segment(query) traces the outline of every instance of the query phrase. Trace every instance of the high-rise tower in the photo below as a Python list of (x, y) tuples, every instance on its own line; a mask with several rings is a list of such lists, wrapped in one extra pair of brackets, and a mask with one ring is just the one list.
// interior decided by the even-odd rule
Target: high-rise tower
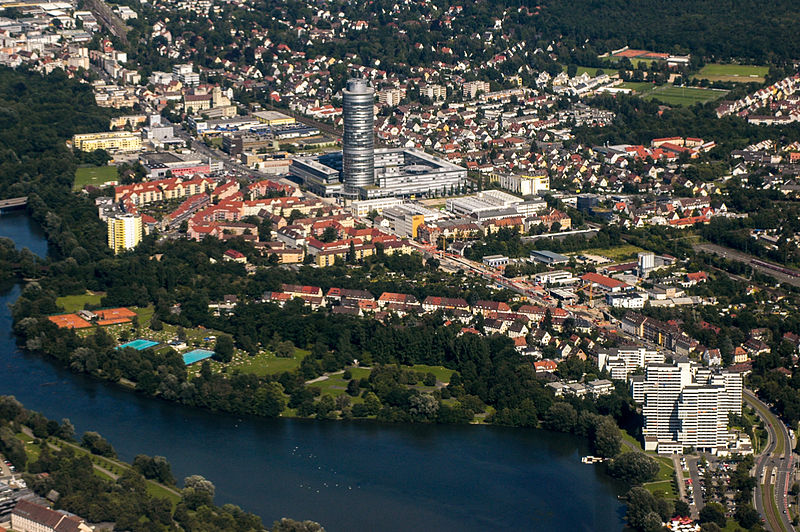
[(374, 89), (368, 85), (365, 79), (354, 78), (347, 81), (347, 85), (343, 92), (343, 110), (344, 132), (342, 144), (343, 148), (343, 164), (342, 171), (345, 193), (349, 195), (357, 195), (359, 187), (365, 187), (373, 185), (375, 180), (374, 167)]

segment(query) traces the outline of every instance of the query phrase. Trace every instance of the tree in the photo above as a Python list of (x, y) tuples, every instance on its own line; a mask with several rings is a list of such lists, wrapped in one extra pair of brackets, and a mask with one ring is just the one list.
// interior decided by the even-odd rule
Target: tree
[(705, 505), (699, 513), (699, 519), (700, 523), (713, 523), (723, 529), (726, 525), (727, 521), (724, 507), (718, 503), (711, 502)]
[(655, 477), (659, 470), (659, 465), (654, 459), (641, 452), (628, 452), (622, 454), (610, 462), (608, 471), (611, 476), (632, 484), (640, 484), (651, 480)]
[(546, 411), (544, 422), (546, 427), (551, 430), (568, 433), (574, 432), (577, 419), (577, 413), (571, 404), (564, 402), (556, 402)]
[(194, 510), (201, 506), (212, 506), (215, 493), (215, 485), (200, 475), (192, 475), (184, 479), (184, 488), (181, 493), (183, 500), (190, 509)]
[(749, 529), (759, 523), (761, 519), (759, 513), (749, 504), (740, 503), (737, 507), (734, 517), (739, 524), (745, 529)]
[(111, 444), (96, 432), (86, 431), (82, 437), (81, 446), (89, 450), (91, 453), (111, 458), (116, 458), (116, 453)]
[(435, 386), (437, 381), (435, 374), (428, 372), (425, 377), (423, 383), (426, 386)]
[(409, 412), (415, 420), (422, 421), (430, 421), (436, 418), (439, 407), (438, 401), (432, 396), (428, 394), (414, 394), (409, 399)]
[(295, 352), (294, 345), (291, 341), (282, 341), (277, 344), (275, 348), (275, 353), (276, 357), (283, 358), (292, 358)]
[(217, 337), (214, 350), (215, 354), (214, 358), (222, 362), (226, 363), (231, 361), (234, 353), (234, 346), (232, 337), (222, 334)]
[(622, 440), (621, 432), (613, 419), (606, 417), (597, 425), (595, 432), (594, 447), (599, 456), (610, 458), (614, 457), (619, 453)]
[(358, 395), (360, 386), (359, 385), (359, 381), (356, 379), (351, 379), (348, 383), (346, 390), (347, 394), (354, 397)]
[(678, 498), (674, 503), (674, 509), (675, 507), (674, 515), (680, 517), (687, 517), (691, 516), (691, 510), (689, 505), (684, 501)]
[(282, 518), (282, 519), (273, 523), (272, 528), (272, 532), (325, 532), (325, 530), (319, 523), (308, 520), (302, 522), (287, 518)]

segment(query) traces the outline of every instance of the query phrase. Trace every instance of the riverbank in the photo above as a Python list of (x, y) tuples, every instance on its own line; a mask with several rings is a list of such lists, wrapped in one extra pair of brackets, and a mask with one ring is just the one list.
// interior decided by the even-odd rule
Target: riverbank
[[(623, 528), (625, 507), (616, 499), (625, 489), (597, 469), (580, 464), (580, 457), (590, 452), (582, 439), (564, 434), (489, 426), (357, 423), (313, 420), (238, 417), (156, 400), (67, 369), (52, 359), (18, 351), (11, 335), (11, 318), (8, 306), (22, 293), (18, 284), (0, 296), (0, 389), (53, 419), (70, 418), (78, 431), (97, 430), (113, 444), (121, 459), (131, 461), (139, 453), (166, 456), (178, 478), (198, 472), (217, 486), (217, 501), (236, 503), (270, 522), (284, 515), (321, 521), (329, 532), (378, 529), (390, 532), (412, 529), (480, 531), (487, 530), (618, 530)], [(42, 244), (42, 236), (14, 233), (18, 246)]]

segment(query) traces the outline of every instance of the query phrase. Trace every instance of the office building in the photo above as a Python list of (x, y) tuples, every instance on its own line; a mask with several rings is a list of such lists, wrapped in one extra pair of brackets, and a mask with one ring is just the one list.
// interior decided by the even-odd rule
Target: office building
[(108, 244), (115, 254), (125, 250), (132, 249), (141, 242), (142, 236), (142, 220), (141, 216), (132, 214), (120, 214), (108, 219)]
[(374, 89), (368, 85), (366, 80), (355, 78), (348, 80), (347, 85), (343, 92), (343, 112), (344, 132), (342, 142), (342, 170), (345, 194), (357, 197), (360, 188), (374, 185), (375, 180), (374, 147)]
[(199, 85), (200, 79), (198, 73), (193, 72), (193, 66), (192, 62), (187, 64), (178, 64), (173, 66), (172, 71), (174, 77), (184, 85), (189, 86), (195, 86)]

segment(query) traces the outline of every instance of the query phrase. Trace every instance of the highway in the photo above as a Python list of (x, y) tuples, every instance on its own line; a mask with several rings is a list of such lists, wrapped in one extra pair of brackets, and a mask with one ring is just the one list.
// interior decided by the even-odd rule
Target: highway
[[(788, 515), (788, 505), (787, 496), (793, 464), (792, 441), (785, 425), (771, 412), (769, 407), (748, 390), (745, 390), (743, 396), (745, 402), (754, 408), (763, 421), (768, 433), (768, 444), (756, 458), (754, 476), (757, 481), (755, 493), (755, 508), (765, 518), (767, 528), (775, 532), (784, 531), (788, 532), (794, 530)], [(774, 493), (774, 499), (770, 496)]]

